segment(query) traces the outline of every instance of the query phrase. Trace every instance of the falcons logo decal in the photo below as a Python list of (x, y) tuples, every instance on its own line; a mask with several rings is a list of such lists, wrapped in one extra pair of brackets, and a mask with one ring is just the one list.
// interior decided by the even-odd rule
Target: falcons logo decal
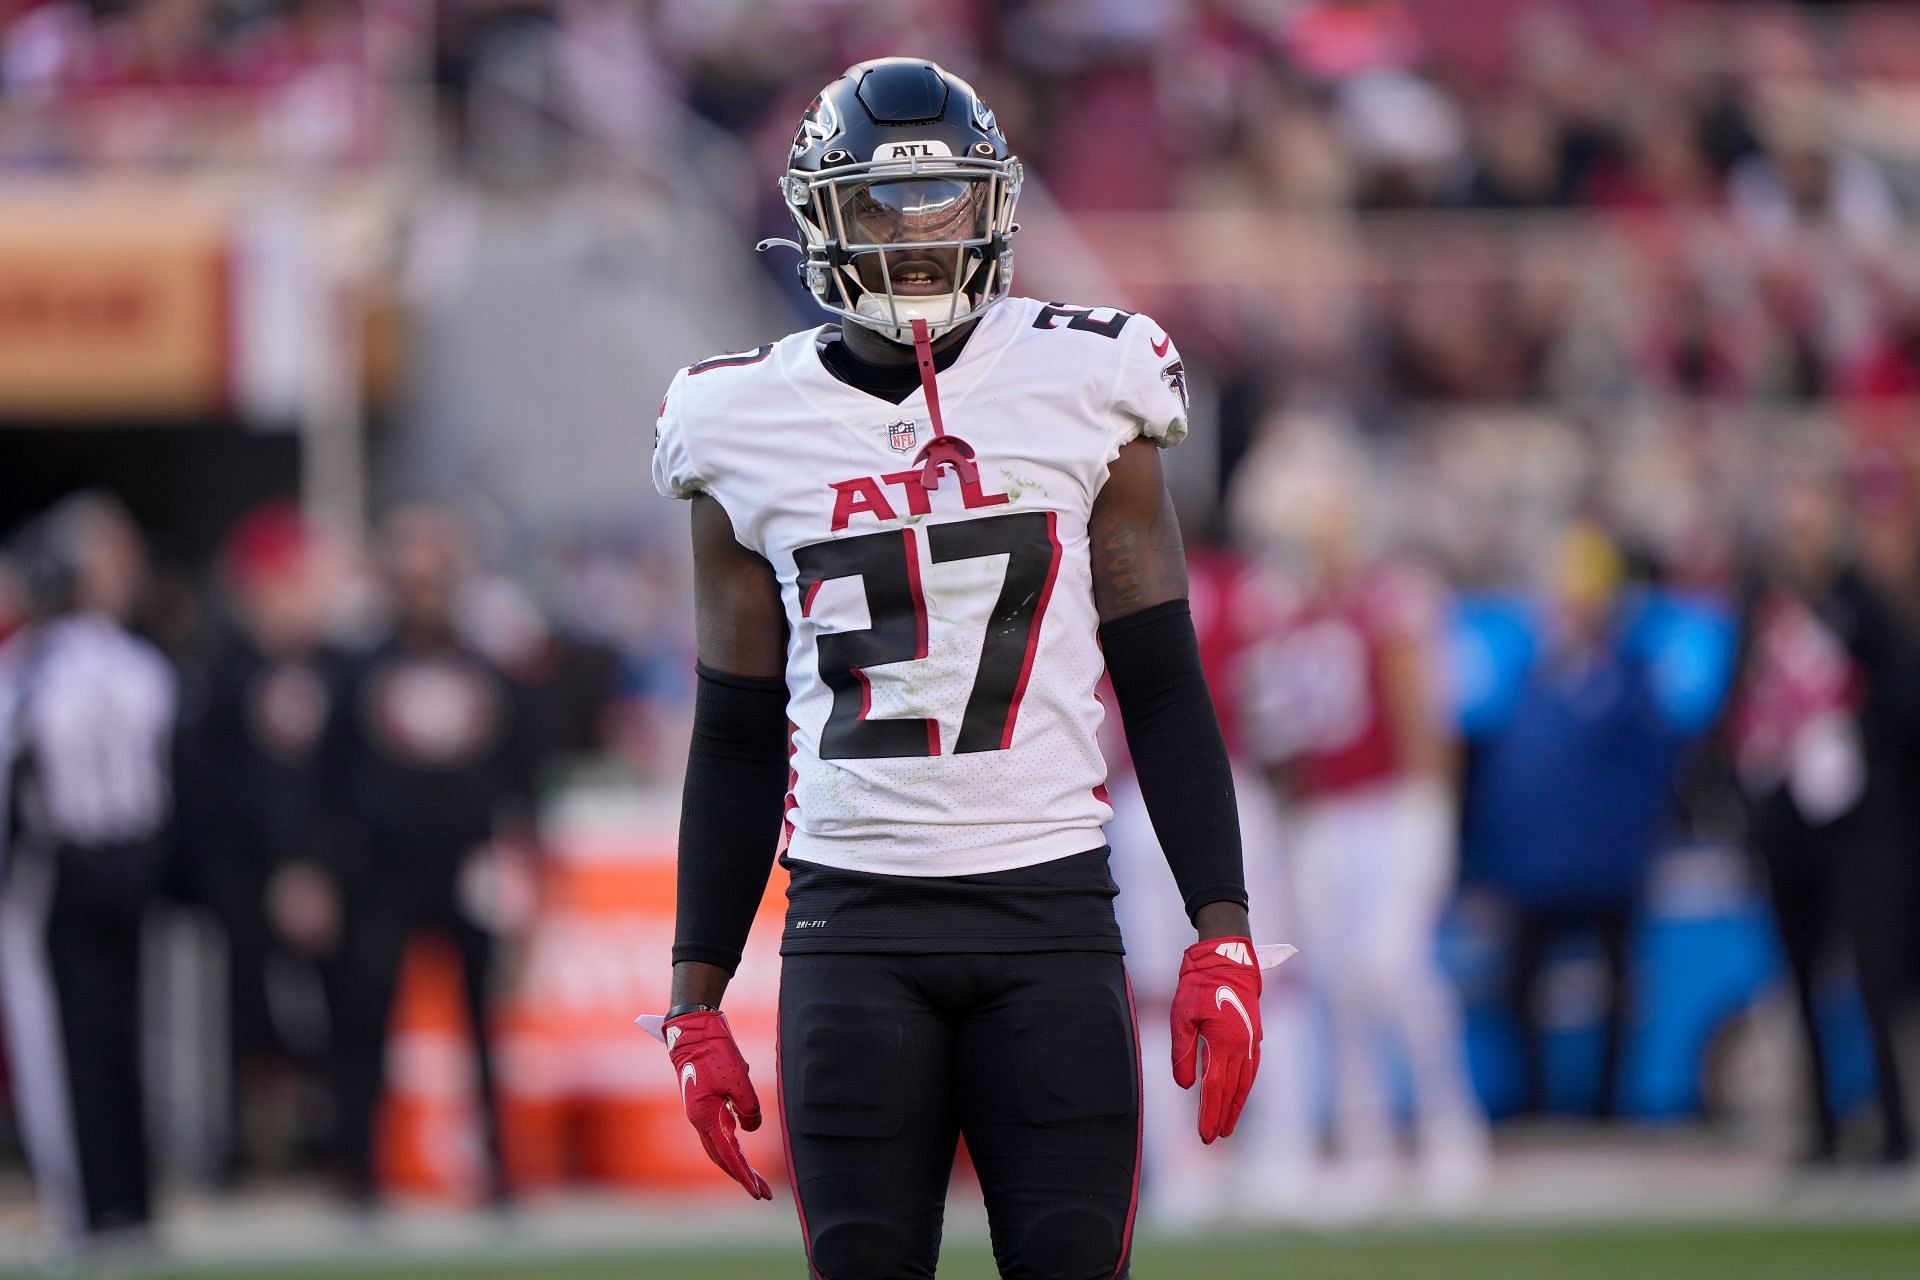
[(836, 109), (831, 101), (822, 96), (815, 98), (797, 130), (792, 146), (792, 154), (797, 156), (813, 146), (831, 139), (841, 132), (842, 126)]
[(976, 97), (973, 104), (972, 113), (975, 126), (983, 133), (992, 133), (997, 131), (997, 121), (993, 113), (984, 102)]
[(1183, 360), (1176, 359), (1165, 366), (1161, 371), (1161, 377), (1179, 397), (1182, 403), (1183, 409), (1190, 407)]

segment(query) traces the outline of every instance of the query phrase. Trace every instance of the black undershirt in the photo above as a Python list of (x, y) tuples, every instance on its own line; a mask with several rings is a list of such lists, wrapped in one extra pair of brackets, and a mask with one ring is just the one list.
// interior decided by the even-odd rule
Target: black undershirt
[[(829, 332), (817, 342), (816, 349), (823, 364), (836, 378), (855, 388), (897, 404), (901, 403), (921, 385), (917, 360), (899, 364), (873, 364), (855, 355), (838, 332)], [(957, 360), (969, 341), (974, 327), (970, 324), (950, 346), (936, 349), (933, 354), (936, 371), (944, 372)]]
[(1042, 951), (1124, 952), (1113, 905), (1118, 890), (1108, 868), (1108, 848), (1101, 848), (1010, 871), (956, 876), (901, 876), (849, 871), (785, 857), (780, 860), (789, 873), (788, 908), (781, 946), (781, 954), (856, 953), (925, 954), (956, 953), (1016, 953)]

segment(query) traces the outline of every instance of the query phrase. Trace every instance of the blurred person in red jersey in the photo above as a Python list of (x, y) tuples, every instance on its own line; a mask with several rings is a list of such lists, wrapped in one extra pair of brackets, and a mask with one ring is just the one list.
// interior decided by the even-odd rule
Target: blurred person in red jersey
[(1793, 981), (1807, 1052), (1804, 1088), (1813, 1130), (1802, 1158), (1810, 1164), (1830, 1163), (1841, 1155), (1841, 1125), (1829, 1098), (1817, 999), (1826, 962), (1834, 951), (1851, 962), (1866, 1013), (1875, 1063), (1880, 1126), (1878, 1159), (1891, 1165), (1910, 1161), (1913, 1144), (1894, 1023), (1906, 998), (1913, 867), (1912, 765), (1916, 668), (1913, 639), (1886, 598), (1864, 577), (1854, 557), (1839, 487), (1813, 463), (1790, 465), (1777, 487), (1747, 597), (1740, 672), (1721, 732), (1748, 807), (1748, 839), (1771, 884), (1776, 924)]
[(1489, 1164), (1486, 1122), (1466, 1076), (1458, 997), (1437, 963), (1437, 930), (1454, 885), (1456, 830), (1451, 741), (1441, 675), (1444, 602), (1441, 585), (1413, 567), (1375, 555), (1365, 497), (1369, 480), (1365, 461), (1332, 436), (1304, 435), (1257, 453), (1243, 473), (1235, 501), (1240, 526), (1282, 556), (1295, 593), (1245, 666), (1246, 737), (1287, 805), (1290, 857), (1307, 967), (1324, 994), (1332, 1022), (1338, 1189), (1363, 1209), (1377, 1206), (1397, 1176), (1389, 1085), (1379, 1048), (1384, 1037), (1402, 1049), (1413, 1083), (1420, 1194), (1437, 1205), (1457, 1204), (1477, 1196)]
[[(1311, 1114), (1311, 1056), (1315, 1048), (1311, 994), (1288, 966), (1271, 975), (1263, 992), (1262, 1089), (1249, 1103), (1237, 1144), (1222, 1153), (1192, 1144), (1193, 1106), (1168, 1074), (1148, 1073), (1144, 1079), (1143, 1203), (1150, 1220), (1169, 1230), (1194, 1230), (1236, 1214), (1258, 1220), (1283, 1219), (1311, 1212), (1318, 1149)], [(1231, 548), (1198, 546), (1188, 553), (1189, 598), (1201, 660), (1234, 771), (1248, 885), (1263, 934), (1290, 937), (1297, 932), (1282, 850), (1284, 832), (1277, 804), (1244, 740), (1237, 691), (1248, 650), (1264, 632), (1275, 610), (1272, 587), (1258, 564)], [(1110, 788), (1115, 817), (1108, 825), (1114, 877), (1121, 890), (1115, 906), (1129, 950), (1140, 954), (1173, 945), (1189, 927), (1123, 743), (1107, 744), (1113, 764)], [(1143, 972), (1133, 976), (1133, 993), (1144, 1009), (1170, 1007), (1175, 992), (1171, 976)], [(1154, 1061), (1171, 1051), (1166, 1017), (1141, 1018), (1142, 1060)]]
[(455, 620), (472, 575), (468, 539), (460, 519), (442, 509), (415, 505), (398, 510), (384, 523), (379, 550), (391, 600), (391, 630), (370, 652), (341, 662), (316, 760), (316, 814), (327, 826), (327, 867), (340, 886), (344, 909), (333, 975), (337, 1016), (334, 1051), (338, 1136), (350, 1194), (362, 1203), (373, 1200), (375, 1120), (383, 1085), (388, 1021), (407, 944), (418, 934), (437, 933), (460, 955), (487, 1156), (486, 1191), (497, 1202), (507, 1195), (500, 1148), (495, 1065), (488, 1032), (495, 949), (525, 928), (531, 912), (531, 762), (525, 711), (512, 683), (461, 634)]
[(159, 653), (127, 629), (142, 594), (147, 565), (140, 535), (117, 501), (81, 494), (62, 503), (29, 528), (15, 549), (31, 619), (0, 648), (0, 992), (13, 1096), (47, 1224), (63, 1248), (142, 1243), (152, 1212), (140, 1046), (143, 924), (166, 872), (176, 694), (174, 675)]
[(330, 656), (324, 642), (328, 558), (317, 536), (292, 505), (274, 504), (249, 513), (228, 535), (220, 556), (220, 578), (230, 618), (190, 697), (181, 747), (178, 795), (183, 854), (194, 896), (212, 908), (227, 945), (231, 1106), (222, 1174), (237, 1175), (247, 1154), (260, 1154), (273, 1130), (303, 1146), (320, 1135), (301, 1131), (317, 1081), (301, 1069), (321, 1063), (328, 1019), (317, 960), (332, 954), (340, 934), (340, 908), (335, 884), (318, 866), (312, 846), (311, 765), (328, 709)]

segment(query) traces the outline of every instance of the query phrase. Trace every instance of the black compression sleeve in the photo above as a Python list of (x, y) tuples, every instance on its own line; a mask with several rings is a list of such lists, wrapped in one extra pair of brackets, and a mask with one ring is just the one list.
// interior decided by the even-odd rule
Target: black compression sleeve
[(734, 972), (770, 874), (780, 834), (787, 777), (787, 688), (781, 679), (735, 676), (697, 664), (698, 685), (680, 822), (674, 962), (701, 961)]
[(1159, 604), (1104, 624), (1099, 634), (1144, 801), (1190, 917), (1212, 902), (1247, 903), (1234, 785), (1228, 755), (1203, 672), (1187, 600)]

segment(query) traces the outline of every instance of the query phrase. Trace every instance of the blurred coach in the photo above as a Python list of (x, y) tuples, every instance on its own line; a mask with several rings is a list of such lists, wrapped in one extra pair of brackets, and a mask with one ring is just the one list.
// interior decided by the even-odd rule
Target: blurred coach
[(68, 1242), (143, 1229), (151, 1213), (139, 1055), (140, 942), (143, 917), (159, 879), (169, 814), (170, 759), (176, 709), (175, 678), (158, 652), (125, 629), (145, 572), (139, 536), (122, 510), (109, 500), (84, 495), (61, 504), (31, 528), (16, 551), (28, 586), (30, 621), (0, 648), (0, 988), (22, 1129), (49, 1224)]
[(365, 1201), (374, 1197), (373, 1142), (390, 1013), (407, 944), (416, 933), (437, 932), (460, 954), (488, 1157), (488, 1191), (495, 1200), (505, 1196), (488, 1019), (492, 955), (531, 879), (524, 859), (500, 852), (503, 846), (530, 848), (531, 751), (522, 700), (500, 671), (462, 638), (455, 617), (469, 578), (465, 533), (455, 517), (445, 511), (416, 506), (396, 513), (385, 526), (382, 549), (394, 615), (392, 634), (364, 657), (343, 663), (316, 760), (317, 813), (330, 823), (327, 857), (343, 891), (344, 926), (336, 965), (336, 1094), (341, 1145), (351, 1195)]
[[(278, 1094), (300, 1102), (310, 1067), (318, 1067), (330, 1020), (315, 960), (332, 952), (339, 938), (339, 905), (332, 881), (313, 863), (310, 765), (327, 715), (331, 653), (324, 644), (324, 555), (315, 533), (292, 506), (272, 503), (249, 514), (230, 534), (221, 554), (221, 578), (230, 618), (184, 714), (177, 789), (181, 856), (198, 899), (211, 907), (226, 942), (230, 1070), (224, 1177), (238, 1176), (243, 1155), (260, 1153), (261, 1125), (250, 1135), (245, 1122)], [(301, 1141), (315, 1138), (311, 1130), (295, 1130)]]

